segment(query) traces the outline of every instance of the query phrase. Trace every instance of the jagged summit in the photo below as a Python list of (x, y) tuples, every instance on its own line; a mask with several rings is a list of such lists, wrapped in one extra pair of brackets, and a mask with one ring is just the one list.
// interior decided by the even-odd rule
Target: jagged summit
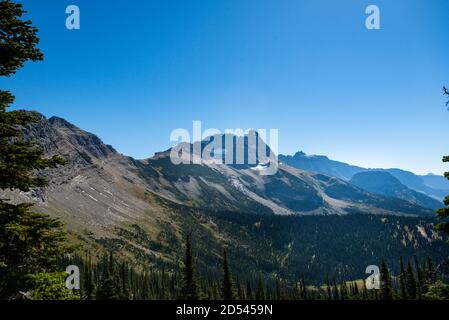
[(294, 157), (299, 157), (306, 156), (306, 153), (302, 151), (300, 151), (296, 152), (293, 156)]
[(54, 116), (48, 119), (43, 115), (37, 112), (32, 112), (33, 115), (39, 119), (39, 123), (31, 124), (24, 130), (25, 138), (29, 139), (34, 141), (48, 153), (52, 155), (60, 151), (63, 156), (70, 158), (74, 158), (78, 154), (82, 154), (84, 159), (92, 164), (93, 158), (102, 159), (118, 153), (112, 146), (105, 144), (95, 135), (78, 128), (78, 127), (62, 118)]
[[(54, 116), (53, 116), (48, 119), (48, 120), (51, 124), (56, 125), (64, 126), (66, 127), (77, 128), (76, 126), (64, 119), (60, 117)], [(45, 116), (41, 115), (41, 118), (45, 118)]]
[[(100, 250), (113, 250), (142, 261), (147, 265), (162, 263), (178, 264), (183, 233), (194, 230), (201, 261), (217, 258), (224, 245), (231, 244), (243, 262), (242, 269), (250, 265), (266, 271), (281, 270), (280, 265), (263, 269), (258, 261), (279, 253), (277, 261), (284, 261), (287, 247), (289, 257), (305, 257), (308, 262), (316, 253), (308, 250), (319, 244), (331, 253), (348, 250), (347, 243), (363, 243), (373, 237), (367, 230), (365, 222), (379, 221), (375, 224), (383, 230), (385, 216), (396, 231), (396, 222), (406, 218), (415, 221), (434, 215), (433, 211), (405, 200), (376, 195), (335, 177), (306, 171), (281, 164), (275, 175), (264, 175), (255, 167), (238, 167), (221, 163), (207, 162), (200, 164), (172, 164), (169, 149), (143, 161), (122, 155), (93, 135), (60, 118), (54, 117), (47, 119), (42, 116), (39, 122), (24, 129), (25, 137), (38, 143), (49, 156), (55, 154), (61, 155), (68, 160), (68, 165), (43, 172), (51, 180), (48, 188), (27, 193), (8, 194), (7, 198), (35, 203), (35, 210), (63, 219), (71, 237), (93, 252)], [(399, 231), (408, 235), (404, 247), (415, 245), (417, 240), (428, 248), (435, 236), (426, 224), (419, 229)], [(334, 238), (340, 238), (340, 244), (331, 248), (322, 239), (322, 230), (333, 231), (327, 227), (340, 223), (344, 225), (341, 238), (338, 232), (327, 237), (334, 243)], [(360, 251), (350, 251), (349, 256), (368, 252), (363, 247)], [(357, 230), (351, 233), (355, 224), (347, 224), (343, 221), (355, 221)], [(279, 247), (273, 246), (271, 238), (281, 242)], [(379, 229), (373, 229), (377, 238)], [(299, 265), (293, 259), (290, 265)], [(310, 227), (304, 229), (304, 222)], [(423, 236), (422, 230), (429, 230)]]
[[(48, 191), (43, 197), (47, 204), (60, 203), (65, 205), (54, 205), (58, 212), (81, 210), (91, 217), (101, 219), (112, 214), (115, 210), (121, 212), (118, 216), (127, 215), (128, 208), (140, 206), (130, 211), (145, 212), (147, 205), (141, 202), (147, 192), (172, 202), (199, 208), (270, 214), (296, 214), (305, 215), (328, 214), (344, 214), (358, 212), (416, 215), (426, 215), (431, 214), (428, 210), (404, 200), (386, 201), (381, 196), (372, 194), (344, 181), (296, 169), (288, 165), (280, 164), (276, 174), (264, 176), (263, 167), (267, 164), (260, 161), (259, 154), (254, 165), (237, 165), (213, 162), (175, 165), (170, 158), (170, 149), (146, 160), (138, 160), (118, 154), (111, 146), (105, 144), (95, 135), (81, 129), (59, 117), (46, 118), (41, 115), (40, 122), (25, 129), (25, 136), (39, 144), (48, 155), (59, 154), (68, 160), (69, 164), (63, 168), (49, 171), (52, 184)], [(234, 149), (239, 142), (244, 146), (246, 157), (249, 150), (261, 146), (268, 153), (272, 152), (265, 143), (259, 141), (260, 145), (251, 145), (247, 136), (217, 135), (201, 142), (201, 148), (207, 148), (216, 139), (230, 138)], [(123, 197), (123, 202), (115, 202), (116, 209), (111, 211), (111, 202), (107, 195), (113, 190)], [(77, 199), (73, 203), (65, 199)]]

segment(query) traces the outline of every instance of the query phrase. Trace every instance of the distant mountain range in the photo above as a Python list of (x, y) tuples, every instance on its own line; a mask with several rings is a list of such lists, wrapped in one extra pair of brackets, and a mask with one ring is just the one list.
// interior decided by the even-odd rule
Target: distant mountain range
[(387, 171), (364, 171), (355, 174), (351, 179), (350, 183), (372, 193), (405, 200), (409, 201), (426, 208), (430, 208), (435, 210), (442, 207), (444, 205), (439, 201), (430, 197), (423, 193), (410, 189), (404, 185), (395, 177)]
[(279, 155), (278, 160), (287, 165), (300, 169), (312, 172), (320, 173), (342, 179), (346, 181), (350, 181), (354, 175), (361, 172), (374, 171), (382, 171), (387, 172), (400, 181), (400, 183), (413, 190), (427, 195), (441, 202), (444, 197), (449, 194), (449, 181), (442, 176), (435, 175), (431, 174), (427, 175), (415, 175), (414, 173), (395, 168), (389, 169), (372, 169), (360, 167), (329, 159), (328, 157), (320, 155), (307, 155), (301, 151), (292, 156), (288, 155)]
[[(280, 165), (275, 175), (262, 175), (256, 168), (246, 165), (240, 166), (228, 165), (211, 161), (205, 161), (201, 164), (172, 164), (169, 150), (157, 153), (153, 158), (137, 160), (120, 154), (110, 146), (106, 145), (96, 136), (80, 129), (58, 117), (47, 119), (40, 115), (41, 122), (33, 126), (25, 132), (27, 138), (36, 142), (44, 149), (48, 155), (59, 154), (69, 160), (69, 165), (59, 170), (51, 170), (47, 172), (52, 182), (51, 187), (44, 192), (45, 206), (54, 206), (56, 211), (60, 213), (77, 211), (79, 215), (83, 212), (97, 223), (106, 219), (113, 220), (129, 216), (131, 211), (136, 215), (143, 215), (147, 209), (143, 203), (155, 198), (193, 207), (211, 210), (225, 210), (250, 213), (287, 215), (291, 214), (314, 215), (361, 213), (432, 216), (433, 212), (415, 202), (372, 193), (337, 177), (298, 169), (284, 163)], [(212, 140), (202, 141), (202, 148)]]
[[(342, 278), (362, 277), (367, 265), (381, 259), (396, 261), (398, 256), (411, 257), (417, 249), (439, 261), (447, 254), (442, 239), (432, 228), (434, 213), (428, 197), (416, 191), (392, 173), (388, 176), (354, 176), (368, 170), (332, 161), (324, 157), (309, 157), (299, 154), (292, 157), (279, 156), (282, 162), (276, 175), (262, 175), (258, 166), (235, 166), (209, 161), (199, 164), (173, 164), (170, 159), (170, 150), (159, 152), (149, 159), (137, 160), (121, 154), (95, 136), (58, 117), (47, 118), (35, 112), (40, 121), (23, 130), (25, 137), (41, 146), (49, 157), (58, 153), (69, 161), (66, 166), (42, 172), (50, 179), (50, 187), (26, 193), (7, 192), (0, 196), (18, 200), (35, 202), (35, 209), (60, 218), (64, 221), (72, 242), (81, 243), (85, 251), (112, 250), (139, 263), (167, 268), (177, 268), (182, 254), (182, 236), (186, 233), (193, 234), (199, 268), (208, 272), (220, 271), (219, 259), (223, 246), (229, 246), (236, 273), (243, 275), (251, 270), (256, 278), (259, 272), (294, 279), (301, 271), (311, 279), (322, 280), (322, 275), (330, 270)], [(424, 184), (419, 176), (402, 172), (416, 178)], [(301, 163), (309, 164), (307, 168), (299, 168)], [(435, 187), (439, 181), (427, 182)], [(374, 178), (381, 183), (371, 185)], [(203, 146), (210, 142), (202, 141)]]

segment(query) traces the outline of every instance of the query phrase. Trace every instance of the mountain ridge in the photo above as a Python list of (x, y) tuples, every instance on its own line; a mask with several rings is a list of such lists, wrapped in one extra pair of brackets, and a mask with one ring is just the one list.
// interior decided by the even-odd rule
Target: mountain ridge
[[(307, 170), (332, 176), (348, 181), (356, 174), (360, 172), (371, 171), (385, 171), (391, 174), (407, 187), (416, 191), (424, 193), (429, 196), (442, 202), (444, 198), (449, 192), (449, 182), (443, 176), (433, 175), (428, 175), (420, 176), (408, 171), (396, 168), (385, 169), (381, 168), (366, 168), (330, 159), (326, 156), (314, 155), (308, 155), (301, 151), (292, 156), (280, 154), (278, 157), (279, 161), (299, 169)], [(440, 187), (445, 186), (445, 188)]]
[(432, 198), (423, 193), (411, 189), (403, 184), (395, 177), (387, 171), (364, 171), (355, 174), (349, 182), (359, 187), (372, 193), (405, 200), (415, 203), (423, 207), (436, 210), (442, 207), (443, 203)]
[[(60, 154), (68, 159), (69, 164), (58, 173), (54, 170), (49, 172), (51, 182), (55, 173), (60, 179), (62, 172), (68, 179), (64, 182), (76, 190), (68, 191), (67, 197), (77, 192), (79, 187), (73, 179), (80, 176), (87, 176), (88, 180), (100, 179), (99, 184), (116, 183), (119, 187), (131, 184), (141, 198), (145, 198), (144, 194), (149, 192), (176, 202), (200, 208), (281, 214), (345, 214), (356, 211), (387, 214), (430, 215), (430, 211), (402, 200), (395, 203), (351, 185), (345, 181), (321, 176), (281, 164), (276, 175), (263, 176), (253, 167), (247, 165), (241, 166), (228, 165), (214, 161), (204, 161), (199, 164), (182, 164), (176, 165), (172, 163), (168, 151), (157, 153), (151, 158), (139, 160), (119, 154), (112, 146), (104, 144), (97, 136), (81, 129), (59, 117), (52, 117), (48, 119), (41, 115), (39, 124), (32, 125), (25, 130), (25, 137), (38, 143), (48, 155)], [(91, 189), (81, 191), (97, 200), (101, 195), (90, 193)]]
[[(279, 276), (294, 280), (301, 271), (314, 281), (320, 280), (319, 272), (332, 271), (344, 278), (353, 278), (364, 272), (364, 267), (379, 257), (392, 261), (400, 254), (410, 258), (416, 247), (440, 261), (444, 252), (440, 237), (432, 228), (434, 212), (406, 201), (372, 194), (341, 179), (297, 169), (286, 165), (280, 165), (277, 175), (263, 176), (251, 167), (238, 168), (213, 162), (195, 165), (182, 164), (176, 167), (170, 160), (168, 150), (141, 161), (121, 154), (94, 135), (60, 119), (42, 117), (40, 122), (24, 129), (24, 137), (43, 147), (47, 156), (59, 154), (68, 160), (67, 166), (45, 170), (41, 174), (49, 177), (50, 183), (47, 188), (25, 193), (8, 193), (7, 198), (35, 203), (34, 209), (59, 218), (65, 223), (71, 242), (80, 243), (88, 254), (104, 250), (116, 252), (123, 257), (146, 267), (153, 266), (176, 271), (183, 253), (182, 244), (184, 234), (191, 234), (198, 254), (198, 269), (207, 272), (220, 273), (220, 255), (224, 246), (229, 248), (237, 274), (246, 275), (250, 269), (255, 277), (260, 272), (268, 276)], [(380, 236), (389, 243), (387, 250), (376, 240)]]

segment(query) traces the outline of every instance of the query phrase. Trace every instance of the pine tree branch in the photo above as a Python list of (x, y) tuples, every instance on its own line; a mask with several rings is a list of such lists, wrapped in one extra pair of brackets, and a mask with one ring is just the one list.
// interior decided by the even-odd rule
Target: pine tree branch
[[(449, 91), (444, 85), (443, 88), (443, 94), (449, 97)], [(449, 99), (446, 103), (446, 106), (449, 106)]]

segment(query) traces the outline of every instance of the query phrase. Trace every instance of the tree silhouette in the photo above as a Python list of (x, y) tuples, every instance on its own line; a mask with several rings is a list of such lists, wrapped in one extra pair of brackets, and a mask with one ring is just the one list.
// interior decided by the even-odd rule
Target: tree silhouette
[(407, 299), (415, 300), (417, 295), (417, 285), (415, 277), (412, 266), (410, 262), (408, 262), (406, 274)]
[(190, 238), (187, 234), (185, 244), (185, 255), (183, 271), (183, 280), (181, 294), (181, 298), (187, 300), (198, 300), (200, 297), (198, 285), (194, 268), (191, 247)]
[(103, 273), (97, 293), (97, 299), (102, 300), (119, 300), (120, 298), (119, 291), (120, 293), (119, 282), (119, 278), (116, 267), (114, 257), (111, 251), (109, 258), (104, 257), (104, 268)]
[(400, 257), (400, 272), (399, 276), (400, 288), (400, 298), (403, 300), (407, 300), (407, 288), (406, 284), (407, 278), (407, 274), (405, 270), (402, 257)]
[[(448, 96), (449, 99), (449, 91), (446, 87), (443, 87), (443, 94), (447, 96)], [(449, 100), (446, 102), (446, 106), (449, 106)]]
[(380, 272), (380, 280), (381, 284), (380, 293), (380, 299), (383, 300), (392, 300), (393, 298), (393, 289), (392, 280), (388, 269), (386, 264), (383, 260), (382, 262)]
[(223, 253), (223, 271), (222, 292), (222, 296), (224, 300), (235, 300), (236, 298), (236, 293), (234, 289), (234, 285), (232, 280), (232, 276), (231, 274), (226, 250), (224, 250)]
[[(449, 196), (448, 196), (444, 199), (444, 203), (445, 207), (438, 210), (437, 209), (437, 214), (440, 219), (447, 219), (449, 216)], [(442, 223), (437, 224), (436, 229), (443, 232), (447, 234), (449, 234), (449, 222), (445, 221), (441, 222)], [(445, 87), (443, 87), (443, 93), (449, 98), (449, 90)], [(445, 162), (449, 162), (449, 156), (444, 156), (442, 161)], [(449, 178), (449, 171), (444, 173), (444, 175), (448, 180)], [(446, 102), (446, 106), (449, 106), (449, 100)]]
[(258, 300), (264, 300), (266, 299), (266, 295), (265, 288), (264, 284), (260, 275), (259, 276), (258, 281), (256, 294), (255, 295), (255, 299)]

